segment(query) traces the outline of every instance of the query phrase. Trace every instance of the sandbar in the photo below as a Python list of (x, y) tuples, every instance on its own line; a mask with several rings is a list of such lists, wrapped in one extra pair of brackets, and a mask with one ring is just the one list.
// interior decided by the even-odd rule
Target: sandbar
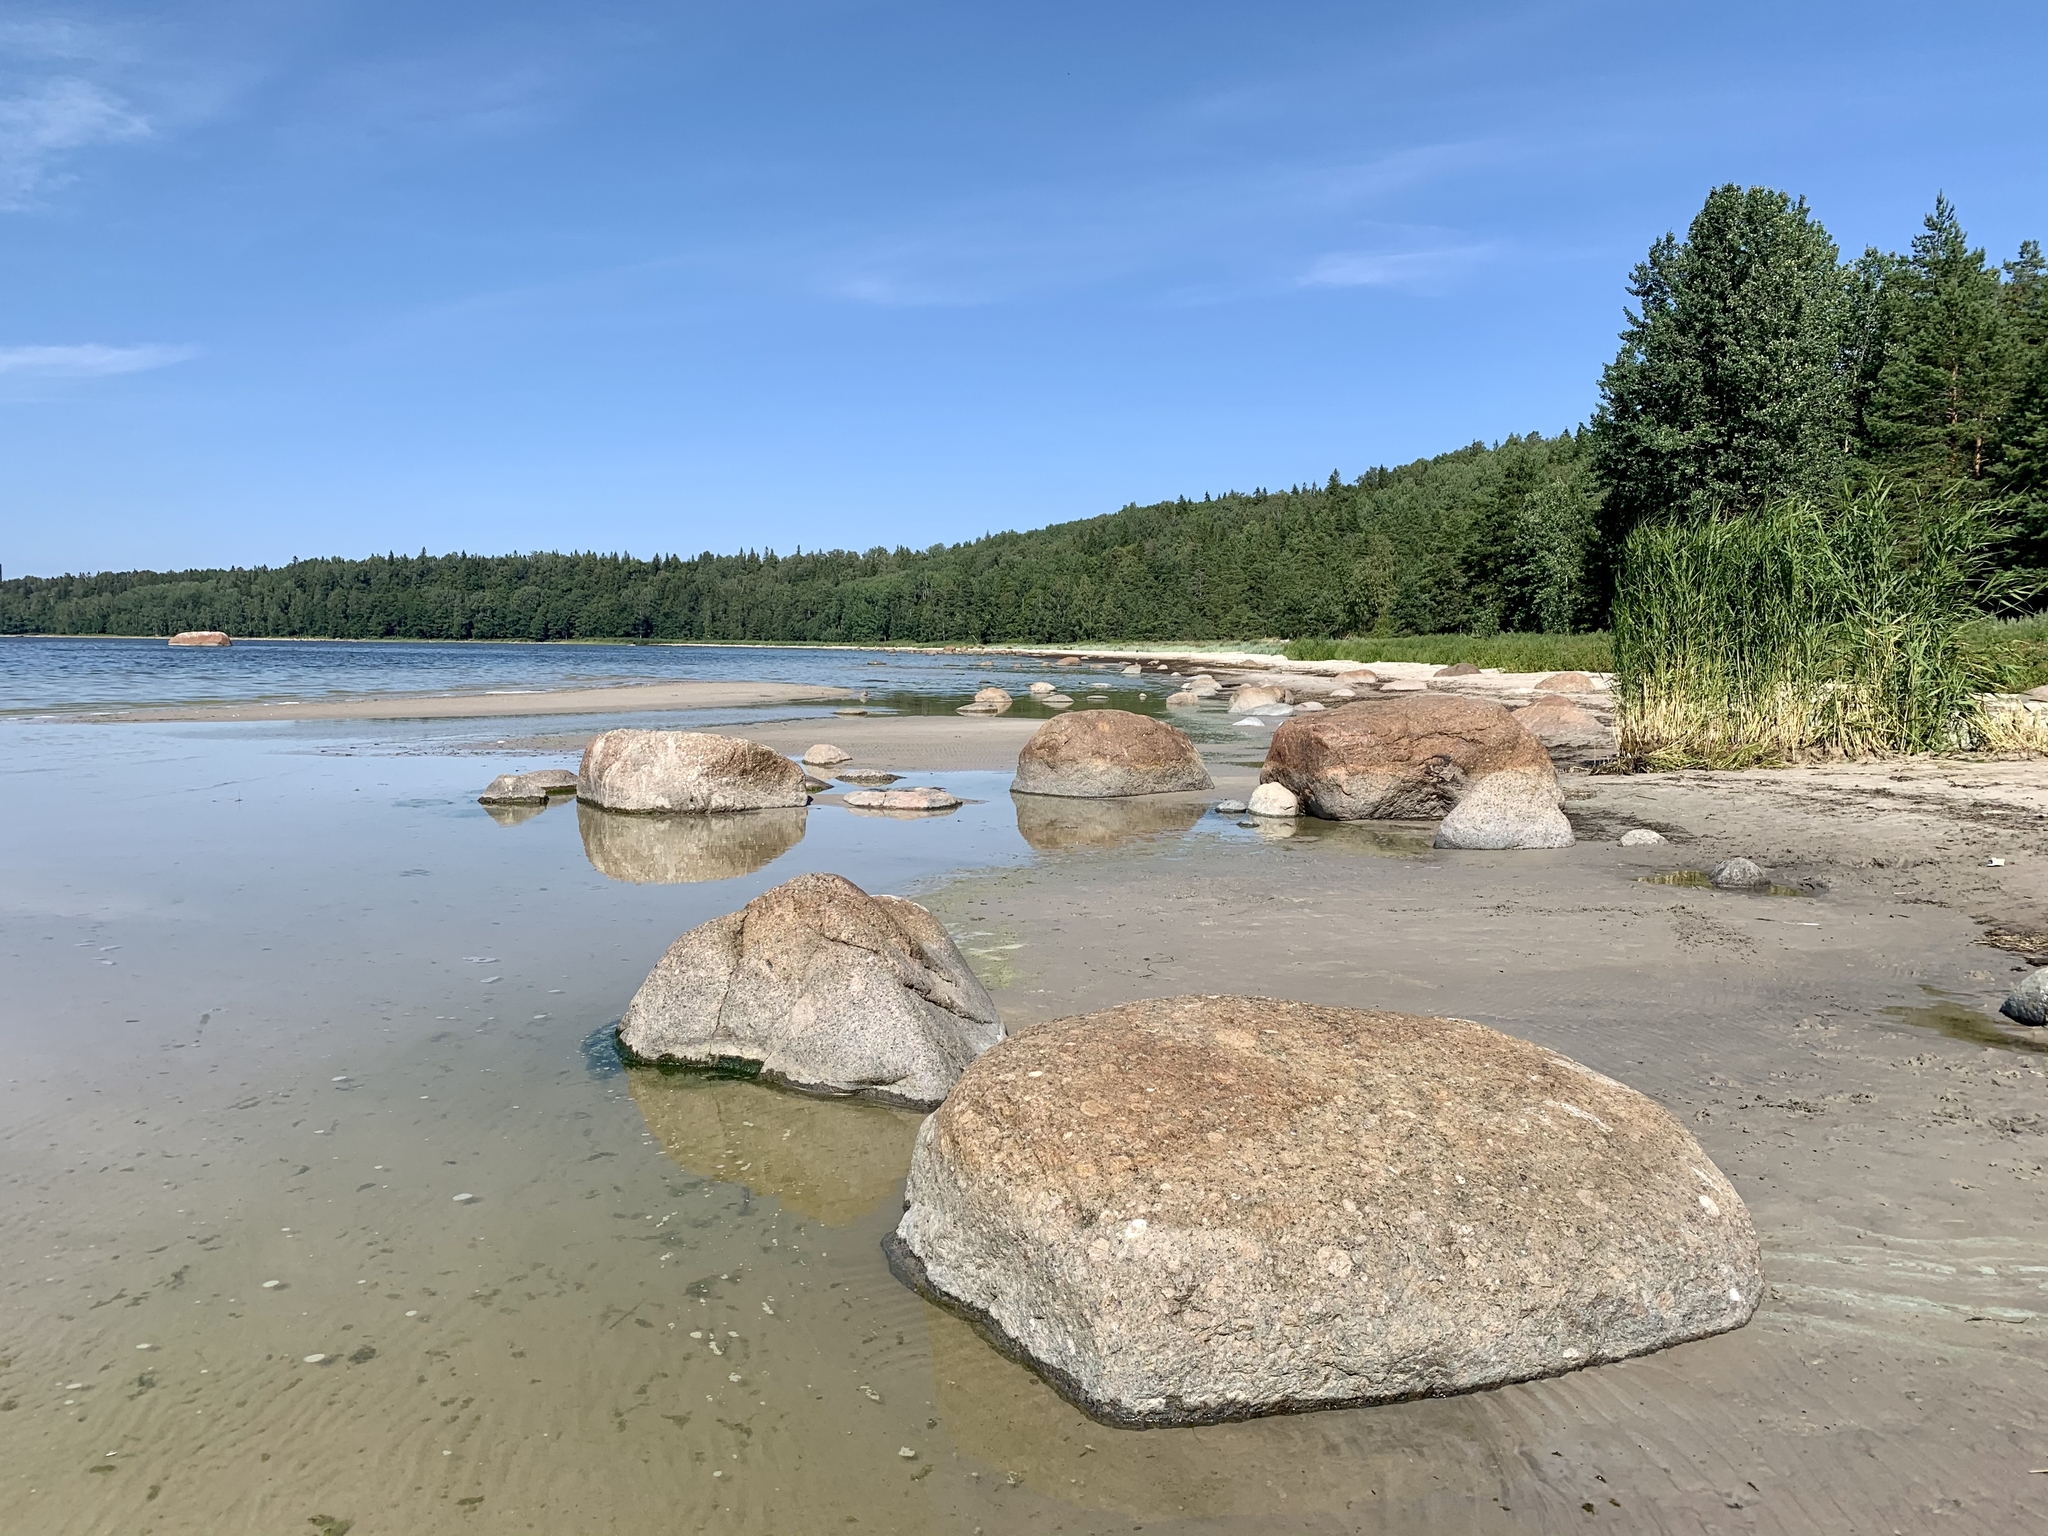
[(683, 681), (587, 688), (446, 695), (404, 695), (180, 705), (72, 713), (58, 718), (111, 722), (238, 722), (292, 720), (425, 720), (628, 713), (831, 701), (853, 697), (848, 690), (808, 684), (763, 682)]

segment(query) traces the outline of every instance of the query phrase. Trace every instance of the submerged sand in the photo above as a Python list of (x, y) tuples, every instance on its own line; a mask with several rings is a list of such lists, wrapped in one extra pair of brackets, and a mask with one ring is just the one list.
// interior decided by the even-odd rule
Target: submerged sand
[[(160, 843), (14, 889), (0, 933), (16, 985), (6, 1007), (76, 1043), (9, 1073), (0, 1247), (18, 1258), (0, 1282), (0, 1461), (18, 1481), (11, 1518), (24, 1530), (484, 1529), (1402, 1531), (2022, 1531), (2048, 1520), (2048, 1112), (2048, 1035), (1999, 1021), (1996, 1002), (2048, 940), (2048, 764), (1919, 760), (1780, 772), (1567, 779), (1577, 846), (1538, 854), (1434, 851), (1427, 826), (1240, 825), (1207, 806), (1255, 782), (1264, 732), (1205, 746), (1217, 793), (1071, 808), (988, 794), (949, 818), (902, 824), (815, 805), (804, 838), (764, 867), (716, 885), (639, 885), (587, 866), (573, 809), (499, 829), (466, 804), (473, 759), (371, 764), (408, 820), (349, 797), (280, 802), (276, 830), (240, 829), (266, 789), (248, 769), (178, 803), (210, 851), (209, 881), (186, 894)], [(1744, 1195), (1764, 1242), (1768, 1294), (1748, 1328), (1629, 1362), (1466, 1397), (1188, 1430), (1125, 1432), (1098, 1425), (888, 1277), (877, 1244), (894, 1221), (910, 1118), (732, 1084), (610, 1076), (577, 1056), (679, 930), (807, 867), (914, 894), (944, 917), (1013, 1028), (1147, 996), (1225, 991), (1473, 1018), (1564, 1052), (1649, 1094), (1678, 1115)], [(1007, 767), (1033, 719), (832, 717), (726, 728), (789, 751), (828, 739), (869, 765), (923, 775)], [(1746, 854), (1801, 896), (1762, 897), (1650, 881)], [(904, 860), (915, 847), (951, 848), (955, 874)], [(1663, 830), (1666, 846), (1620, 849), (1628, 826)]]
[(852, 696), (848, 690), (805, 684), (758, 682), (684, 681), (554, 690), (511, 690), (459, 695), (404, 695), (159, 706), (49, 717), (127, 723), (194, 723), (201, 722), (430, 720), (670, 711), (842, 700)]

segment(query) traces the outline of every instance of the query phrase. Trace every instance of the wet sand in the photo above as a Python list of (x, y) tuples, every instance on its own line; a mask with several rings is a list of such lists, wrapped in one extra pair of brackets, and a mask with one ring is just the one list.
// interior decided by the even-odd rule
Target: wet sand
[(179, 705), (91, 712), (70, 717), (98, 722), (153, 723), (202, 723), (207, 722), (432, 720), (623, 713), (743, 707), (783, 703), (835, 701), (851, 697), (848, 690), (806, 684), (711, 681), (685, 681), (555, 690), (510, 690), (464, 695), (420, 695)]
[[(1550, 853), (1436, 852), (1427, 827), (1241, 826), (1206, 806), (1253, 783), (1265, 732), (1204, 737), (1218, 792), (1114, 806), (1013, 802), (1000, 777), (1033, 720), (836, 717), (725, 728), (790, 749), (830, 739), (866, 765), (945, 775), (972, 804), (919, 822), (857, 817), (830, 803), (750, 834), (584, 824), (573, 806), (496, 827), (466, 798), (502, 765), (469, 758), (331, 759), (127, 732), (132, 760), (36, 781), (41, 820), (12, 839), (0, 925), (9, 1065), (0, 1103), (0, 1449), (13, 1527), (29, 1531), (499, 1530), (1293, 1530), (2022, 1531), (2048, 1520), (2048, 1152), (2048, 1040), (1994, 1014), (2024, 958), (1982, 940), (2048, 947), (2048, 764), (1959, 762), (1567, 781), (1579, 845)], [(1190, 1430), (1120, 1432), (1095, 1424), (890, 1279), (881, 1260), (914, 1118), (727, 1083), (621, 1072), (593, 1043), (676, 933), (810, 867), (917, 896), (944, 917), (1014, 1028), (1138, 997), (1221, 990), (1468, 1016), (1565, 1051), (1671, 1107), (1740, 1188), (1762, 1232), (1770, 1291), (1747, 1329), (1642, 1359), (1468, 1397)], [(1646, 882), (1740, 852), (1807, 896), (1773, 898)], [(1665, 830), (1669, 846), (1621, 850), (1628, 825)]]

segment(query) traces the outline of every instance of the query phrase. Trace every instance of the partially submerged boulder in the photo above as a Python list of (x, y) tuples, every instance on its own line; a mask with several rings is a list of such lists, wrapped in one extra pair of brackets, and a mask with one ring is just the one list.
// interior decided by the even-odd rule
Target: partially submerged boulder
[(1200, 703), (1203, 696), (1185, 688), (1168, 694), (1164, 701), (1166, 707), (1193, 707)]
[(1757, 1237), (1739, 1195), (1680, 1124), (1644, 1095), (1548, 1050), (1472, 1023), (1241, 997), (1179, 997), (1044, 1024), (1002, 1043), (970, 1067), (917, 1137), (903, 1219), (885, 1246), (900, 1278), (964, 1315), (1093, 1417), (1126, 1426), (1189, 1424), (1453, 1393), (1553, 1375), (1737, 1328), (1755, 1312), (1762, 1283)]
[(906, 812), (926, 812), (952, 810), (965, 803), (962, 799), (939, 787), (913, 787), (915, 788), (879, 790), (875, 789), (858, 790), (847, 794), (843, 803), (855, 810)]
[(2001, 1006), (2000, 1011), (2004, 1016), (2020, 1024), (2031, 1026), (2048, 1026), (2048, 969), (2031, 971), (2011, 992)]
[(1766, 887), (1771, 883), (1768, 874), (1753, 861), (1745, 857), (1738, 856), (1723, 861), (1710, 872), (1710, 882), (1717, 887), (1727, 889), (1756, 889)]
[(1013, 702), (1011, 694), (1006, 690), (996, 686), (987, 686), (978, 690), (973, 698), (973, 703), (1007, 706)]
[(813, 766), (830, 767), (851, 761), (852, 754), (837, 746), (827, 743), (817, 743), (806, 749), (800, 761)]
[(839, 875), (816, 873), (799, 877), (680, 937), (663, 957), (628, 1006), (618, 1031), (621, 1048), (633, 1060), (741, 1072), (791, 1087), (917, 1106), (940, 1102), (969, 1063), (1001, 1038), (1004, 1030), (993, 1004), (940, 923), (926, 909), (902, 898), (869, 895)]
[(230, 635), (219, 631), (188, 631), (175, 634), (169, 638), (168, 643), (171, 647), (192, 648), (226, 648), (232, 645)]
[(1562, 791), (1546, 749), (1499, 704), (1454, 695), (1423, 693), (1352, 704), (1283, 722), (1276, 730), (1261, 773), (1262, 782), (1279, 783), (1296, 793), (1308, 814), (1334, 820), (1443, 818), (1436, 837), (1437, 846), (1492, 849), (1570, 847), (1573, 835), (1562, 810)]
[(480, 803), (487, 805), (522, 805), (545, 804), (551, 795), (574, 795), (578, 789), (578, 775), (566, 769), (543, 769), (520, 773), (500, 775), (489, 784), (478, 798)]
[(1120, 710), (1102, 709), (1053, 718), (1038, 730), (1021, 750), (1012, 790), (1021, 794), (1094, 798), (1208, 789), (1212, 785), (1202, 758), (1186, 734), (1160, 720)]
[(1054, 684), (1044, 681), (1035, 681), (1029, 685), (1029, 692), (1034, 696), (1041, 697), (1057, 691)]
[(1187, 679), (1183, 689), (1204, 698), (1212, 696), (1221, 691), (1221, 686), (1217, 679), (1206, 673), (1201, 673)]
[(695, 732), (621, 729), (600, 733), (585, 749), (577, 781), (580, 800), (610, 811), (647, 813), (722, 812), (803, 806), (807, 801), (803, 772), (787, 758), (764, 746), (738, 738)]

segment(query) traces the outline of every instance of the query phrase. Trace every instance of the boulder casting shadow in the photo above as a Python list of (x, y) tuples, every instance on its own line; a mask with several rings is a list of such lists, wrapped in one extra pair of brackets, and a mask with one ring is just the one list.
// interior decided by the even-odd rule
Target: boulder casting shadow
[(807, 809), (780, 809), (710, 815), (685, 813), (665, 816), (611, 813), (579, 802), (577, 812), (584, 849), (591, 864), (607, 877), (626, 883), (697, 883), (743, 876), (765, 867), (800, 842), (806, 831)]
[(671, 1160), (691, 1174), (745, 1186), (758, 1195), (773, 1197), (794, 1213), (832, 1226), (849, 1225), (900, 1190), (922, 1114), (850, 1099), (825, 1099), (788, 1093), (760, 1083), (697, 1072), (632, 1067), (627, 1074), (628, 1088), (648, 1127)]
[(1090, 800), (1022, 794), (1013, 796), (1018, 832), (1035, 851), (1115, 847), (1155, 835), (1185, 833), (1197, 824), (1208, 809), (1207, 802), (1136, 798)]

